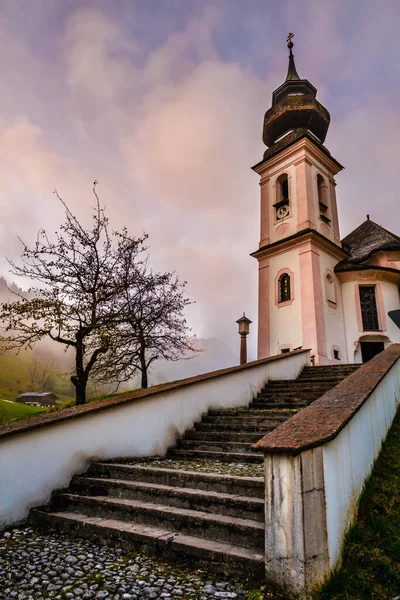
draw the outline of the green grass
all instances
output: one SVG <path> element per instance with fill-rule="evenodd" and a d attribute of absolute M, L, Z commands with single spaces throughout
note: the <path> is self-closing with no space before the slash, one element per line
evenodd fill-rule
<path fill-rule="evenodd" d="M 28 406 L 20 403 L 12 402 L 8 401 L 0 400 L 0 426 L 5 425 L 17 420 L 24 419 L 47 410 L 46 408 Z"/>
<path fill-rule="evenodd" d="M 389 600 L 400 595 L 400 413 L 398 413 L 371 475 L 368 479 L 360 500 L 357 522 L 350 528 L 345 541 L 342 566 L 333 574 L 328 582 L 315 597 L 316 600 Z"/>

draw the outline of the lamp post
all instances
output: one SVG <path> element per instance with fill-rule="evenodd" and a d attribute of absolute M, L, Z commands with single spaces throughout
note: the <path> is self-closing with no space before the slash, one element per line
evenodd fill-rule
<path fill-rule="evenodd" d="M 235 322 L 239 324 L 239 333 L 241 337 L 240 344 L 240 365 L 247 363 L 247 336 L 249 333 L 249 327 L 252 321 L 245 316 L 245 313 L 243 313 L 243 316 Z"/>

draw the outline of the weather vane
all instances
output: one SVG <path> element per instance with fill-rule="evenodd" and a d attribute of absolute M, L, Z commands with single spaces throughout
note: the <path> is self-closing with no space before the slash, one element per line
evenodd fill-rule
<path fill-rule="evenodd" d="M 294 33 L 289 33 L 288 37 L 287 38 L 287 47 L 288 47 L 290 51 L 290 55 L 292 55 L 292 50 L 294 43 L 293 45 L 292 38 L 294 37 Z"/>

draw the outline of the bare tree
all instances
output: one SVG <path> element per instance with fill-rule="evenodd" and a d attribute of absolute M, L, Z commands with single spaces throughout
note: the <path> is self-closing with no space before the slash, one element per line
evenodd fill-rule
<path fill-rule="evenodd" d="M 141 374 L 141 387 L 148 388 L 148 370 L 156 359 L 174 360 L 193 358 L 195 351 L 191 343 L 190 334 L 184 315 L 184 308 L 192 302 L 184 295 L 186 282 L 182 282 L 172 273 L 155 273 L 150 269 L 148 259 L 137 267 L 134 285 L 124 285 L 124 292 L 120 310 L 123 317 L 113 333 L 112 351 L 100 358 L 95 369 L 97 377 L 106 381 L 113 377 L 122 382 L 130 380 L 138 370 Z"/>
<path fill-rule="evenodd" d="M 75 369 L 71 377 L 76 393 L 76 404 L 85 404 L 87 382 L 96 362 L 110 351 L 123 315 L 120 311 L 125 302 L 126 290 L 135 285 L 136 270 L 140 267 L 146 234 L 141 238 L 130 237 L 125 229 L 121 233 L 115 232 L 110 234 L 107 219 L 96 192 L 96 181 L 93 188 L 95 203 L 93 210 L 93 224 L 91 229 L 84 229 L 55 190 L 56 195 L 66 210 L 66 220 L 57 233 L 55 241 L 51 241 L 43 229 L 39 232 L 35 246 L 30 249 L 23 241 L 22 264 L 18 265 L 10 261 L 12 273 L 34 281 L 35 285 L 29 289 L 26 296 L 17 292 L 18 300 L 2 304 L 0 308 L 0 320 L 4 325 L 4 334 L 1 339 L 6 349 L 19 349 L 24 346 L 31 347 L 42 338 L 46 337 L 75 350 Z"/>
<path fill-rule="evenodd" d="M 31 362 L 29 367 L 30 383 L 32 391 L 44 391 L 48 386 L 51 376 L 53 370 L 55 365 L 53 359 L 49 358 L 45 358 L 34 353 L 31 358 Z"/>

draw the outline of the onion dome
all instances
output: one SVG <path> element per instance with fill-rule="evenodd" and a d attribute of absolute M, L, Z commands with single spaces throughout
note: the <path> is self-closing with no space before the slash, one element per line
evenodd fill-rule
<path fill-rule="evenodd" d="M 330 116 L 328 112 L 316 99 L 317 90 L 308 80 L 300 79 L 295 66 L 292 50 L 293 46 L 292 38 L 294 34 L 289 34 L 288 38 L 289 58 L 288 72 L 285 82 L 272 93 L 272 106 L 266 113 L 264 118 L 263 141 L 269 148 L 281 137 L 290 131 L 298 129 L 304 129 L 309 131 L 317 137 L 320 142 L 324 142 L 330 124 Z"/>

